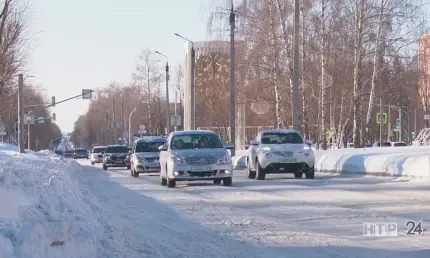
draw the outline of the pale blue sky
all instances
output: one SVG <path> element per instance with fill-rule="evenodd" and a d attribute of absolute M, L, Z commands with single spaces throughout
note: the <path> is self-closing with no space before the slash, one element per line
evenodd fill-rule
<path fill-rule="evenodd" d="M 125 84 L 129 82 L 139 51 L 146 47 L 162 52 L 168 56 L 172 67 L 184 62 L 183 51 L 185 41 L 173 35 L 176 31 L 194 41 L 202 41 L 207 39 L 206 24 L 208 13 L 208 0 L 54 0 L 35 0 L 30 2 L 30 28 L 33 39 L 31 43 L 34 48 L 30 54 L 30 61 L 27 67 L 29 75 L 36 77 L 28 78 L 26 82 L 39 85 L 46 89 L 48 96 L 56 96 L 57 101 L 80 94 L 82 88 L 92 88 L 103 87 L 114 81 Z M 57 123 L 64 132 L 71 132 L 78 116 L 86 112 L 88 105 L 88 101 L 82 100 L 73 100 L 56 106 L 53 110 L 57 115 Z"/>

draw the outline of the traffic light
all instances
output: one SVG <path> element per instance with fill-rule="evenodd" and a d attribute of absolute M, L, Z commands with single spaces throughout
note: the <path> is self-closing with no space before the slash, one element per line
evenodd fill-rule
<path fill-rule="evenodd" d="M 52 120 L 55 121 L 56 121 L 56 113 L 53 113 L 52 116 Z"/>
<path fill-rule="evenodd" d="M 52 107 L 55 107 L 55 102 L 56 104 L 55 100 L 55 96 L 52 96 L 52 105 L 51 103 Z"/>
<path fill-rule="evenodd" d="M 411 133 L 412 139 L 415 139 L 416 135 L 415 136 L 415 132 L 413 132 Z"/>

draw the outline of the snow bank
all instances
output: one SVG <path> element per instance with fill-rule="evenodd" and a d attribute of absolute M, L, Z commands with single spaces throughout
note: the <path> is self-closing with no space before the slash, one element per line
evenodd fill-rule
<path fill-rule="evenodd" d="M 356 149 L 351 148 L 345 149 L 333 149 L 324 151 L 314 150 L 316 158 L 315 168 L 317 172 L 364 174 L 382 176 L 403 176 L 421 178 L 430 178 L 430 146 L 411 146 L 409 147 L 391 147 L 377 148 L 379 147 Z M 232 157 L 234 169 L 241 169 L 246 168 L 246 160 L 247 150 L 236 150 L 236 156 Z"/>
<path fill-rule="evenodd" d="M 74 178 L 74 172 L 82 167 L 75 162 L 47 152 L 20 154 L 16 151 L 16 146 L 9 145 L 1 143 L 0 148 L 0 257 L 96 257 L 96 236 L 100 230 L 99 225 L 92 209 L 91 201 L 80 191 L 78 182 Z"/>
<path fill-rule="evenodd" d="M 414 147 L 394 147 L 354 149 L 344 149 L 321 151 L 315 151 L 316 159 L 315 169 L 319 172 L 363 174 L 382 176 L 402 176 L 424 178 L 430 178 L 430 147 Z"/>

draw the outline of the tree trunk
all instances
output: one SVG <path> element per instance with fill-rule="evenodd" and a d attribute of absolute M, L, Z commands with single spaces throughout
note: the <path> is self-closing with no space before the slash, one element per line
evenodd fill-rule
<path fill-rule="evenodd" d="M 377 71 L 379 70 L 380 55 L 381 55 L 380 47 L 380 43 L 382 34 L 382 25 L 384 9 L 385 2 L 384 0 L 380 0 L 380 9 L 378 23 L 376 30 L 376 39 L 375 52 L 373 58 L 373 65 L 372 78 L 370 96 L 369 101 L 366 118 L 366 128 L 369 128 L 371 120 L 371 114 L 373 107 L 374 103 L 375 93 L 377 74 L 381 71 Z"/>
<path fill-rule="evenodd" d="M 322 31 L 321 40 L 321 92 L 321 129 L 322 145 L 322 149 L 325 150 L 327 149 L 326 123 L 326 111 L 325 107 L 326 91 L 329 86 L 330 85 L 326 85 L 326 41 L 325 36 L 326 38 L 325 31 L 326 27 L 325 26 L 325 15 L 326 1 L 322 0 L 321 7 L 321 27 Z"/>
<path fill-rule="evenodd" d="M 365 0 L 356 0 L 359 1 L 356 8 L 356 29 L 355 33 L 354 56 L 354 77 L 353 108 L 353 116 L 354 120 L 353 125 L 353 140 L 355 148 L 359 147 L 361 143 L 361 138 L 360 131 L 362 122 L 361 119 L 361 97 L 362 89 L 361 78 L 361 74 L 363 54 L 363 36 L 364 16 Z"/>

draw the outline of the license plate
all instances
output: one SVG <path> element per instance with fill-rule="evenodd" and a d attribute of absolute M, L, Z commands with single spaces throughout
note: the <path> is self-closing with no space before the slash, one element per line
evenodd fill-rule
<path fill-rule="evenodd" d="M 297 162 L 297 160 L 293 158 L 285 158 L 287 159 L 283 159 L 282 162 L 285 163 L 293 163 Z"/>
<path fill-rule="evenodd" d="M 211 171 L 211 169 L 207 167 L 196 167 L 192 168 L 189 170 L 197 172 L 202 171 Z"/>
<path fill-rule="evenodd" d="M 124 162 L 120 160 L 118 160 L 113 163 L 118 164 L 122 164 Z"/>

